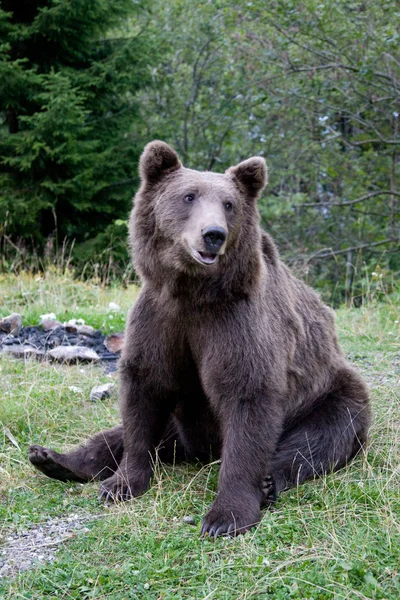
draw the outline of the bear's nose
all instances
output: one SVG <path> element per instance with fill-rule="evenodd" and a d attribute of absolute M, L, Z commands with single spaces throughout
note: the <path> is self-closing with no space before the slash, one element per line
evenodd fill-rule
<path fill-rule="evenodd" d="M 206 245 L 209 250 L 219 250 L 225 241 L 227 236 L 226 231 L 222 227 L 216 226 L 209 226 L 202 230 L 202 234 L 204 241 Z"/>

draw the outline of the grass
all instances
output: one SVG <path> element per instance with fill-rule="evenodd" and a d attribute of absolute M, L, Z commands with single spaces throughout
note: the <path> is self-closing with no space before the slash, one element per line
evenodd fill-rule
<path fill-rule="evenodd" d="M 78 319 L 83 318 L 87 323 L 108 333 L 122 330 L 125 323 L 126 314 L 138 295 L 138 288 L 134 284 L 124 288 L 111 286 L 106 288 L 90 282 L 75 281 L 70 271 L 66 270 L 61 273 L 56 270 L 49 269 L 45 275 L 33 276 L 27 273 L 22 273 L 17 277 L 0 274 L 0 318 L 12 312 L 18 312 L 23 315 L 24 325 L 38 325 L 41 314 L 54 313 L 61 322 L 67 321 L 72 318 Z M 121 307 L 118 311 L 108 308 L 111 301 Z"/>
<path fill-rule="evenodd" d="M 51 518 L 75 514 L 88 515 L 87 530 L 77 533 L 59 547 L 54 563 L 33 564 L 31 570 L 0 580 L 0 599 L 144 599 L 148 600 L 197 599 L 229 600 L 262 599 L 398 599 L 400 595 L 400 421 L 399 400 L 400 361 L 399 304 L 389 297 L 385 303 L 336 311 L 341 344 L 371 385 L 375 417 L 369 450 L 343 471 L 282 494 L 275 509 L 264 514 L 261 524 L 250 533 L 236 539 L 201 540 L 199 534 L 201 519 L 215 495 L 219 465 L 167 467 L 157 464 L 152 487 L 142 498 L 108 509 L 97 501 L 97 485 L 62 484 L 46 479 L 30 467 L 25 454 L 30 443 L 38 443 L 59 449 L 73 446 L 91 434 L 118 421 L 118 410 L 113 399 L 94 404 L 88 401 L 91 385 L 108 381 L 100 366 L 64 367 L 0 358 L 0 555 L 10 532 L 22 532 Z M 103 288 L 73 281 L 69 275 L 50 272 L 39 281 L 27 275 L 0 279 L 0 316 L 15 310 L 22 313 L 26 324 L 36 324 L 41 313 L 54 312 L 61 320 L 83 317 L 88 324 L 111 331 L 123 329 L 124 314 L 137 296 L 137 289 Z M 194 517 L 196 526 L 182 522 L 185 514 Z M 120 312 L 109 311 L 110 301 L 120 304 Z M 82 393 L 71 392 L 70 386 L 81 387 Z M 9 432 L 14 436 L 18 448 L 10 441 Z"/>

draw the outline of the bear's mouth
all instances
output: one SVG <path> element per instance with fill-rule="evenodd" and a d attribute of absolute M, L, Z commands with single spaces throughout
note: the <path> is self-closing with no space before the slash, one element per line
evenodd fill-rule
<path fill-rule="evenodd" d="M 191 249 L 193 258 L 198 262 L 201 264 L 206 265 L 211 265 L 216 263 L 218 259 L 218 254 L 215 253 L 205 252 L 198 251 L 192 248 Z"/>

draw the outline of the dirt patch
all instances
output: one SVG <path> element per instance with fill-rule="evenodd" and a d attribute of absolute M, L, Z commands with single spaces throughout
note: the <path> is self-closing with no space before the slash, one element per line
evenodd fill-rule
<path fill-rule="evenodd" d="M 57 551 L 62 544 L 69 539 L 73 538 L 78 534 L 84 534 L 90 532 L 86 524 L 99 517 L 88 514 L 74 514 L 68 517 L 55 518 L 34 526 L 22 532 L 3 533 L 3 537 L 0 537 L 0 578 L 9 577 L 43 563 L 55 560 Z"/>

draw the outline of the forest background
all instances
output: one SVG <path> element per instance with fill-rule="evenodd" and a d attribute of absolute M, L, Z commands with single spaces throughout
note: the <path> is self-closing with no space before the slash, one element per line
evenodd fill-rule
<path fill-rule="evenodd" d="M 154 0 L 150 3 L 132 0 L 4 0 L 0 2 L 0 271 L 38 270 L 62 256 L 79 276 L 130 281 L 134 276 L 127 252 L 126 227 L 132 196 L 138 186 L 137 162 L 144 145 L 154 138 L 164 139 L 177 150 L 187 167 L 220 171 L 254 154 L 265 156 L 270 169 L 270 183 L 259 204 L 263 227 L 273 235 L 286 262 L 333 304 L 361 301 L 365 294 L 391 291 L 400 271 L 399 231 L 400 213 L 399 163 L 400 67 L 400 8 L 397 0 L 330 0 L 226 1 Z"/>

